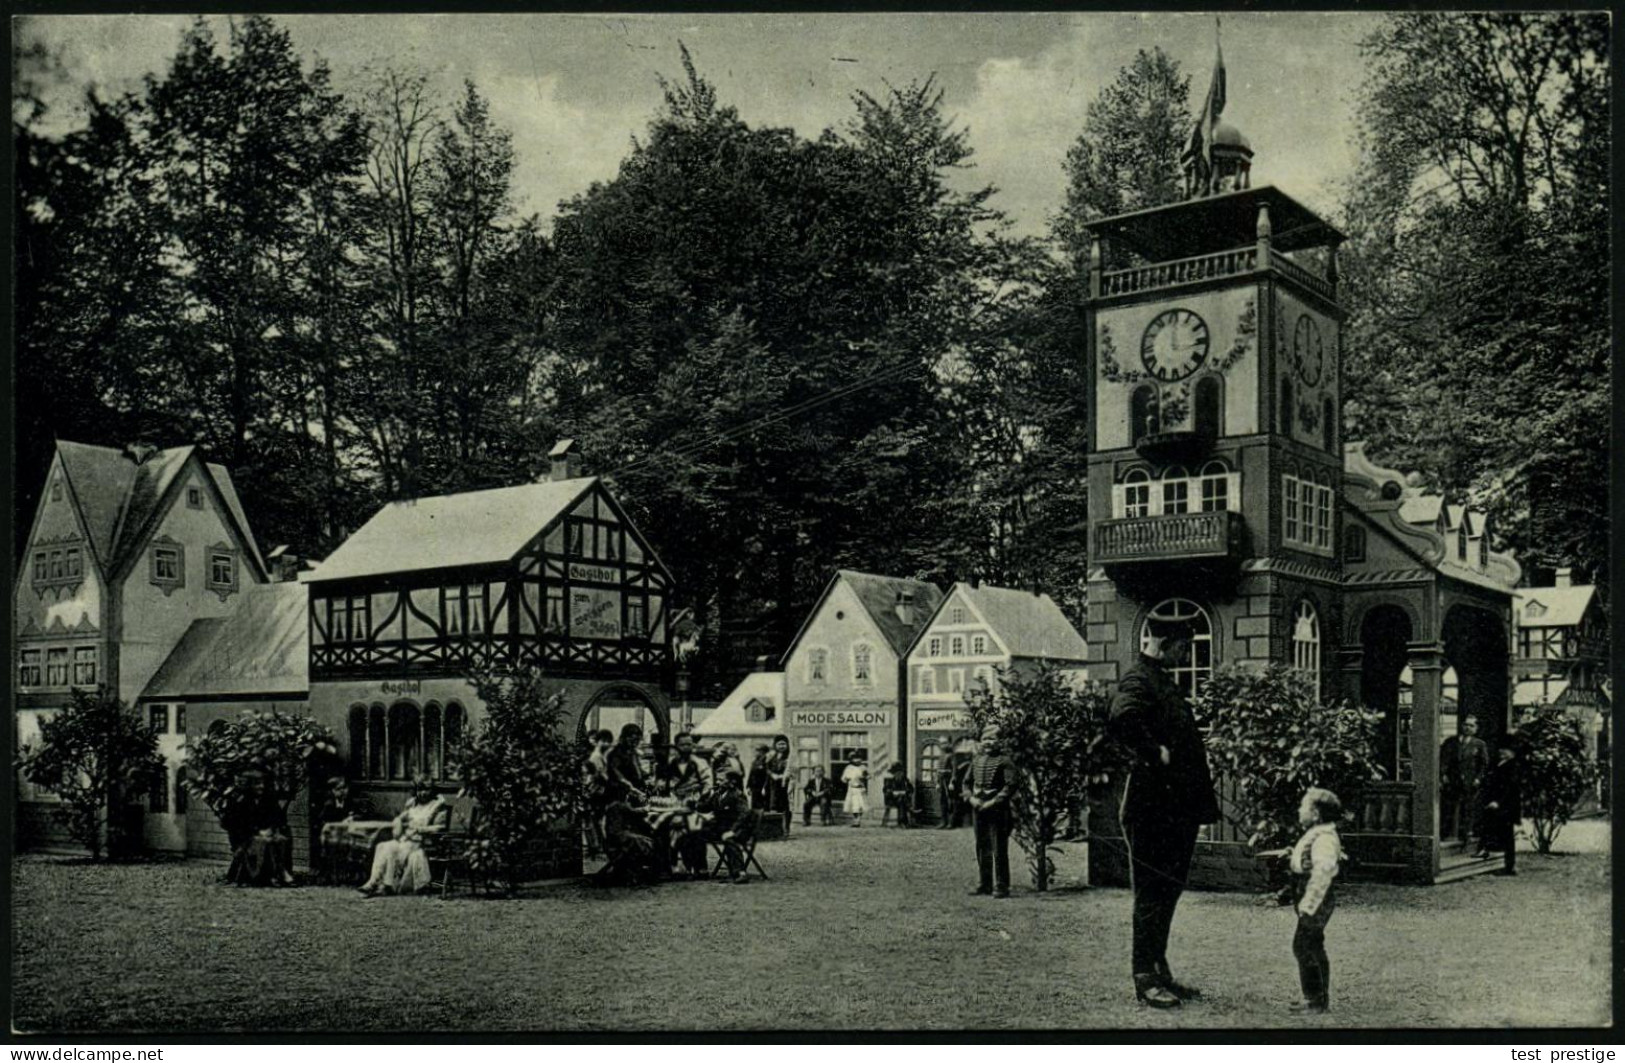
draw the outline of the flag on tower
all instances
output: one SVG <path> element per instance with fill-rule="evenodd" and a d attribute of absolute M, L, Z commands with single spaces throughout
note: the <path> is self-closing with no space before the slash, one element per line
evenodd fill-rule
<path fill-rule="evenodd" d="M 1216 18 L 1216 61 L 1203 109 L 1192 131 L 1189 143 L 1184 153 L 1184 160 L 1188 165 L 1198 159 L 1202 162 L 1201 170 L 1204 184 L 1212 168 L 1212 155 L 1211 151 L 1213 135 L 1226 101 L 1226 74 L 1222 54 L 1222 45 L 1217 38 L 1218 22 Z"/>

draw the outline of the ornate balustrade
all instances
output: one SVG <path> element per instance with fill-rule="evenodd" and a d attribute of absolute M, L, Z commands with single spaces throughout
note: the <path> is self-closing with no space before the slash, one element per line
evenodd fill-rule
<path fill-rule="evenodd" d="M 1226 511 L 1125 518 L 1103 521 L 1096 525 L 1092 557 L 1101 564 L 1230 556 L 1240 547 L 1242 520 L 1240 513 Z"/>
<path fill-rule="evenodd" d="M 1283 275 L 1330 301 L 1335 301 L 1335 291 L 1333 286 L 1328 280 L 1297 264 L 1280 252 L 1272 249 L 1270 254 L 1271 266 Z"/>
<path fill-rule="evenodd" d="M 1363 789 L 1351 814 L 1350 829 L 1355 832 L 1381 834 L 1412 834 L 1412 815 L 1414 784 L 1410 782 L 1388 781 L 1368 783 Z"/>
<path fill-rule="evenodd" d="M 1257 268 L 1258 261 L 1256 244 L 1217 253 L 1175 260 L 1102 274 L 1101 293 L 1103 297 L 1133 294 L 1168 287 L 1251 272 Z"/>

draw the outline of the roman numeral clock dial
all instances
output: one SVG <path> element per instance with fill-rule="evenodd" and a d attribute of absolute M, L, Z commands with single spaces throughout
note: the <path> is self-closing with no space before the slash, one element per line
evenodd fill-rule
<path fill-rule="evenodd" d="M 1208 326 L 1197 313 L 1184 309 L 1172 309 L 1159 314 L 1146 329 L 1141 346 L 1141 359 L 1147 371 L 1158 380 L 1165 383 L 1177 382 L 1197 371 L 1207 359 L 1210 343 Z"/>

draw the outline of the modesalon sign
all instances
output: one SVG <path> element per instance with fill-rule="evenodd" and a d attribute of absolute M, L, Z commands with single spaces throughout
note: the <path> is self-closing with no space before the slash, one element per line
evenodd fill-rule
<path fill-rule="evenodd" d="M 790 712 L 790 727 L 889 727 L 893 721 L 890 710 L 809 710 L 803 709 Z"/>

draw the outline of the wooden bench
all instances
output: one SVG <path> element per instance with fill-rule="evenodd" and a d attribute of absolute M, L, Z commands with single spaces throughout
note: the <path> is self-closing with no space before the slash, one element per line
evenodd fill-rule
<path fill-rule="evenodd" d="M 483 881 L 483 876 L 476 876 L 471 869 L 468 851 L 475 834 L 479 810 L 473 799 L 458 796 L 446 799 L 448 815 L 446 830 L 423 834 L 423 848 L 429 862 L 431 873 L 431 888 L 438 890 L 442 899 L 455 890 L 458 878 L 462 878 L 472 886 L 477 885 L 476 879 Z"/>

